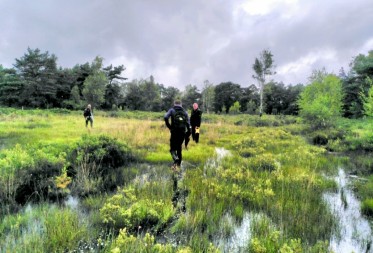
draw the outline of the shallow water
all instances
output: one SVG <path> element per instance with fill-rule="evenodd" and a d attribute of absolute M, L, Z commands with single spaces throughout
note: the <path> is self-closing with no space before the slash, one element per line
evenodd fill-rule
<path fill-rule="evenodd" d="M 245 213 L 243 219 L 240 224 L 235 224 L 232 217 L 227 216 L 227 220 L 234 228 L 233 232 L 228 238 L 224 238 L 222 234 L 220 237 L 215 238 L 214 244 L 223 252 L 247 252 L 247 247 L 251 238 L 251 225 L 252 215 L 249 213 Z"/>
<path fill-rule="evenodd" d="M 373 234 L 369 222 L 360 212 L 360 202 L 349 187 L 349 178 L 342 169 L 339 169 L 338 175 L 334 178 L 338 186 L 338 191 L 334 193 L 328 193 L 324 194 L 324 199 L 332 210 L 332 212 L 340 223 L 330 241 L 330 247 L 334 252 L 343 253 L 349 253 L 353 252 L 358 253 L 373 253 L 373 244 L 372 246 Z"/>

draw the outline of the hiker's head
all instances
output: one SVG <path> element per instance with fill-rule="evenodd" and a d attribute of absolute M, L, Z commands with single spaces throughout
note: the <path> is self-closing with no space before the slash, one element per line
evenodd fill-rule
<path fill-rule="evenodd" d="M 193 109 L 196 110 L 198 109 L 198 104 L 196 103 L 193 104 Z"/>
<path fill-rule="evenodd" d="M 91 104 L 89 104 L 88 103 L 87 108 L 91 108 Z"/>
<path fill-rule="evenodd" d="M 181 106 L 182 104 L 180 100 L 175 100 L 174 103 L 175 106 Z"/>

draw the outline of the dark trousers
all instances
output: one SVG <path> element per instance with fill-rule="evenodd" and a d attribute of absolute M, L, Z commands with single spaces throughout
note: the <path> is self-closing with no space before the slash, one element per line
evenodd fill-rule
<path fill-rule="evenodd" d="M 185 138 L 185 132 L 183 131 L 172 130 L 171 132 L 170 143 L 170 152 L 175 164 L 179 165 L 180 166 L 182 159 L 182 145 Z"/>
<path fill-rule="evenodd" d="M 88 118 L 87 116 L 85 121 L 86 123 L 86 128 L 88 126 L 88 122 L 90 122 L 90 126 L 92 127 L 93 125 L 93 121 L 92 117 L 88 116 Z"/>
<path fill-rule="evenodd" d="M 197 144 L 199 141 L 199 133 L 196 133 L 196 127 L 198 126 L 192 126 L 192 138 Z"/>

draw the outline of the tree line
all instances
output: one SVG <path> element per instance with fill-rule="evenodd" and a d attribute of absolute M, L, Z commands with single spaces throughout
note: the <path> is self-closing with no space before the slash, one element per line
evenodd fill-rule
<path fill-rule="evenodd" d="M 153 76 L 139 80 L 130 81 L 123 76 L 126 69 L 123 65 L 115 66 L 103 66 L 103 58 L 97 56 L 91 63 L 77 64 L 71 68 L 57 67 L 57 57 L 53 54 L 36 49 L 28 48 L 26 53 L 21 58 L 16 58 L 12 68 L 5 68 L 0 64 L 0 102 L 1 106 L 35 108 L 57 108 L 80 109 L 89 103 L 96 108 L 109 110 L 113 109 L 155 111 L 164 111 L 168 109 L 176 98 L 181 99 L 184 106 L 188 108 L 195 102 L 199 103 L 201 108 L 206 112 L 224 113 L 277 114 L 297 115 L 299 111 L 299 97 L 307 85 L 299 84 L 293 86 L 271 80 L 267 80 L 269 76 L 274 75 L 273 56 L 269 50 L 263 50 L 252 66 L 253 76 L 258 82 L 258 86 L 252 84 L 247 87 L 231 82 L 224 82 L 215 85 L 207 80 L 202 84 L 202 90 L 198 89 L 196 85 L 188 84 L 183 91 L 171 86 L 166 88 L 163 84 L 156 83 Z M 363 55 L 356 56 L 351 63 L 351 70 L 346 74 L 342 69 L 337 78 L 341 81 L 343 89 L 343 115 L 347 117 L 360 117 L 366 114 L 364 104 L 368 98 L 369 90 L 372 85 L 373 69 L 373 57 L 371 51 L 367 56 Z M 321 76 L 325 70 L 320 70 L 313 73 L 310 78 L 311 83 Z"/>

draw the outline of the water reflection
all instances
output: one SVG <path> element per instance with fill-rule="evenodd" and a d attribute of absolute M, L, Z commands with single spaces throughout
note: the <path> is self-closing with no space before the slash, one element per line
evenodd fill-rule
<path fill-rule="evenodd" d="M 347 253 L 353 252 L 358 253 L 373 253 L 372 242 L 373 235 L 368 220 L 360 213 L 360 202 L 356 197 L 348 185 L 350 179 L 345 174 L 344 170 L 339 169 L 338 175 L 334 178 L 338 186 L 338 191 L 333 193 L 328 193 L 324 194 L 324 198 L 327 203 L 340 224 L 338 227 L 330 241 L 330 247 L 334 252 Z"/>

